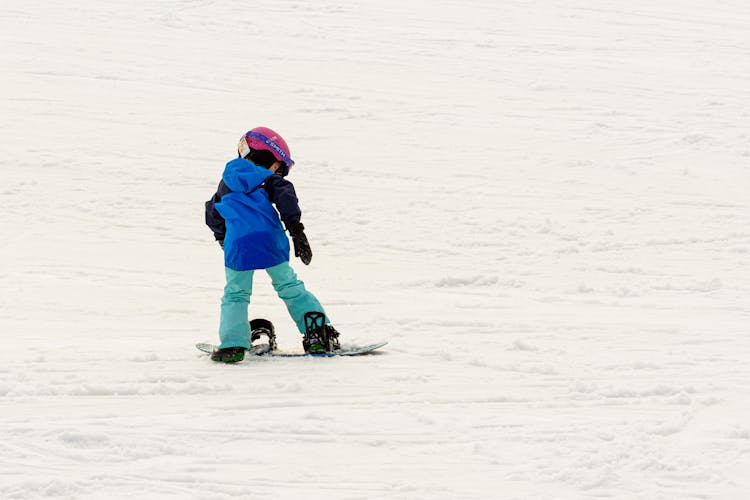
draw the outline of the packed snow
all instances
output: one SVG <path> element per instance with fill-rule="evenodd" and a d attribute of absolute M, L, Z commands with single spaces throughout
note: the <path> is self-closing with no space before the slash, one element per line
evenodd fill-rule
<path fill-rule="evenodd" d="M 750 5 L 746 1 L 426 0 L 311 1 L 137 0 L 126 2 L 4 0 L 0 8 L 2 231 L 0 253 L 0 499 L 623 499 L 745 499 L 750 487 Z M 345 343 L 390 341 L 380 354 L 351 358 L 250 358 L 237 365 L 216 365 L 193 344 L 216 341 L 223 272 L 222 252 L 203 222 L 203 208 L 243 132 L 258 125 L 272 127 L 285 137 L 297 162 L 292 172 L 314 256 L 309 268 L 293 258 L 293 267 L 326 307 Z M 300 338 L 263 272 L 257 275 L 250 315 L 274 321 L 282 349 L 301 348 Z"/>

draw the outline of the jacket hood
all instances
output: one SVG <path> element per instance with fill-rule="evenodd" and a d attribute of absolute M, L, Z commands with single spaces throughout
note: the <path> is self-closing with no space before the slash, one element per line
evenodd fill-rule
<path fill-rule="evenodd" d="M 227 163 L 222 177 L 224 182 L 228 188 L 235 192 L 241 192 L 248 193 L 254 190 L 274 173 L 269 170 L 258 166 L 250 161 L 243 158 L 237 158 Z"/>

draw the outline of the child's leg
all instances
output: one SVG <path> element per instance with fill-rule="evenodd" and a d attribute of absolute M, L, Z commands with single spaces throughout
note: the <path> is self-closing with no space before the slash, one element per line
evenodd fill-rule
<path fill-rule="evenodd" d="M 220 348 L 239 346 L 248 348 L 250 344 L 250 331 L 248 321 L 248 308 L 252 291 L 252 284 L 254 271 L 235 271 L 229 268 L 225 268 L 226 274 L 226 284 L 221 303 L 221 316 L 219 332 L 221 343 Z"/>
<path fill-rule="evenodd" d="M 273 286 L 280 298 L 284 301 L 290 315 L 297 325 L 298 329 L 301 333 L 305 333 L 304 315 L 308 312 L 320 312 L 325 313 L 323 308 L 315 296 L 305 288 L 304 283 L 298 279 L 296 274 L 287 261 L 276 266 L 266 269 L 267 272 L 271 278 Z"/>

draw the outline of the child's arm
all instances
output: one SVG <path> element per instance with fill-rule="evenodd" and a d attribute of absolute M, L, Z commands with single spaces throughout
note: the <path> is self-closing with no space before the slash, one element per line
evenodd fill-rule
<path fill-rule="evenodd" d="M 265 188 L 269 195 L 270 200 L 276 207 L 287 230 L 298 225 L 301 218 L 301 211 L 294 187 L 292 183 L 278 175 L 273 175 L 266 180 Z"/>
<path fill-rule="evenodd" d="M 222 180 L 219 184 L 217 191 L 210 200 L 205 203 L 205 219 L 208 226 L 213 232 L 216 240 L 222 243 L 225 237 L 226 231 L 226 225 L 224 219 L 215 208 L 215 204 L 220 202 L 221 198 L 223 196 L 231 191 Z"/>
<path fill-rule="evenodd" d="M 277 175 L 272 175 L 267 181 L 265 186 L 266 190 L 269 194 L 269 199 L 276 205 L 285 226 L 293 240 L 295 256 L 299 257 L 305 265 L 309 265 L 312 257 L 312 252 L 306 236 L 304 233 L 304 225 L 300 222 L 301 212 L 296 194 L 292 183 Z"/>

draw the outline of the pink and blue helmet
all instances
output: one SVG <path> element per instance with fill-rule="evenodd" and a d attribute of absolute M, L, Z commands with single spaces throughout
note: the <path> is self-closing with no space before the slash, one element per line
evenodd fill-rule
<path fill-rule="evenodd" d="M 292 160 L 288 146 L 284 139 L 277 133 L 271 129 L 266 127 L 256 127 L 244 134 L 238 145 L 238 152 L 243 159 L 251 150 L 269 150 L 277 160 L 286 164 L 288 170 L 294 165 L 294 161 Z"/>

